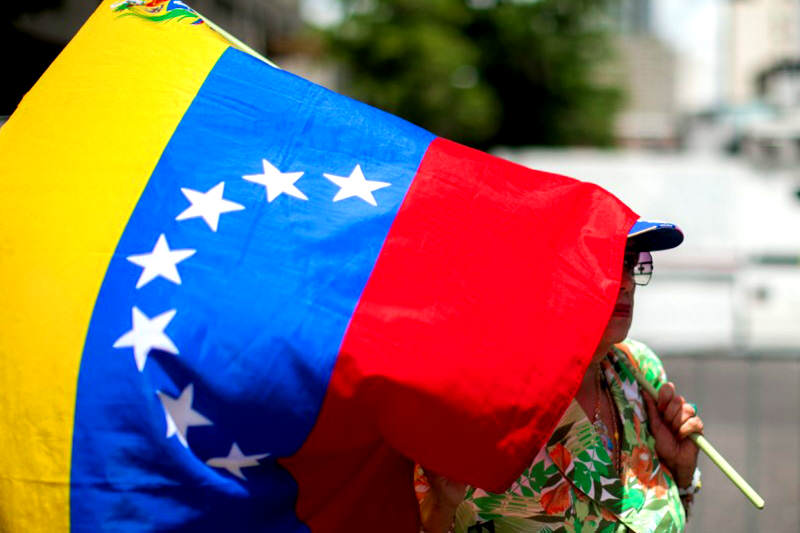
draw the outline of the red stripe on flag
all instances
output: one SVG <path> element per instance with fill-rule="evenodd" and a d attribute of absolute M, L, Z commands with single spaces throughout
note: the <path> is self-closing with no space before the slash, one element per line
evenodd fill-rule
<path fill-rule="evenodd" d="M 527 467 L 554 427 L 573 396 L 609 318 L 616 298 L 626 236 L 637 215 L 600 187 L 552 174 L 534 171 L 439 138 L 431 144 L 392 227 L 346 333 L 317 424 L 300 452 L 284 463 L 299 483 L 298 515 L 316 531 L 414 531 L 416 515 L 412 478 L 412 460 L 459 481 L 501 492 Z"/>

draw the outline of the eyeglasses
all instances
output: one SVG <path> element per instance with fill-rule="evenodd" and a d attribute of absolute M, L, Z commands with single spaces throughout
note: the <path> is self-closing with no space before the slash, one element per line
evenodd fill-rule
<path fill-rule="evenodd" d="M 635 285 L 644 286 L 648 284 L 652 276 L 653 268 L 653 261 L 650 252 L 643 251 L 641 252 L 630 252 L 625 254 L 623 267 L 624 271 L 631 274 Z"/>

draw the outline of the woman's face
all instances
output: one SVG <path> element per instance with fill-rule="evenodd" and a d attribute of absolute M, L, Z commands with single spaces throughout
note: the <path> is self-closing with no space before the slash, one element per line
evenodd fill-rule
<path fill-rule="evenodd" d="M 614 344 L 622 341 L 626 338 L 631 325 L 634 306 L 634 298 L 635 286 L 633 278 L 633 268 L 626 265 L 635 265 L 638 257 L 638 251 L 625 251 L 625 259 L 620 288 L 612 315 L 606 327 L 602 340 L 603 344 Z"/>

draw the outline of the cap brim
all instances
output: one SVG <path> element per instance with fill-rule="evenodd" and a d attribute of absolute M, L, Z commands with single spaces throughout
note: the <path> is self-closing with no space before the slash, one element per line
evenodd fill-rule
<path fill-rule="evenodd" d="M 683 242 L 684 238 L 683 232 L 674 224 L 662 222 L 646 221 L 639 220 L 635 223 L 628 233 L 628 238 L 629 246 L 633 247 L 641 251 L 655 251 L 675 248 Z"/>

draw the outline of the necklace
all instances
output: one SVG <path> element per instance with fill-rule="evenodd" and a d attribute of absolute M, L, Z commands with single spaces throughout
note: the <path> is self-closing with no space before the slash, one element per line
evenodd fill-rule
<path fill-rule="evenodd" d="M 595 428 L 611 458 L 616 471 L 620 471 L 621 456 L 617 414 L 610 389 L 607 383 L 604 382 L 600 365 L 598 365 L 596 375 L 596 399 L 592 424 Z M 601 396 L 604 396 L 608 401 L 611 412 L 611 418 L 613 426 L 613 434 L 608 428 L 601 417 Z"/>

